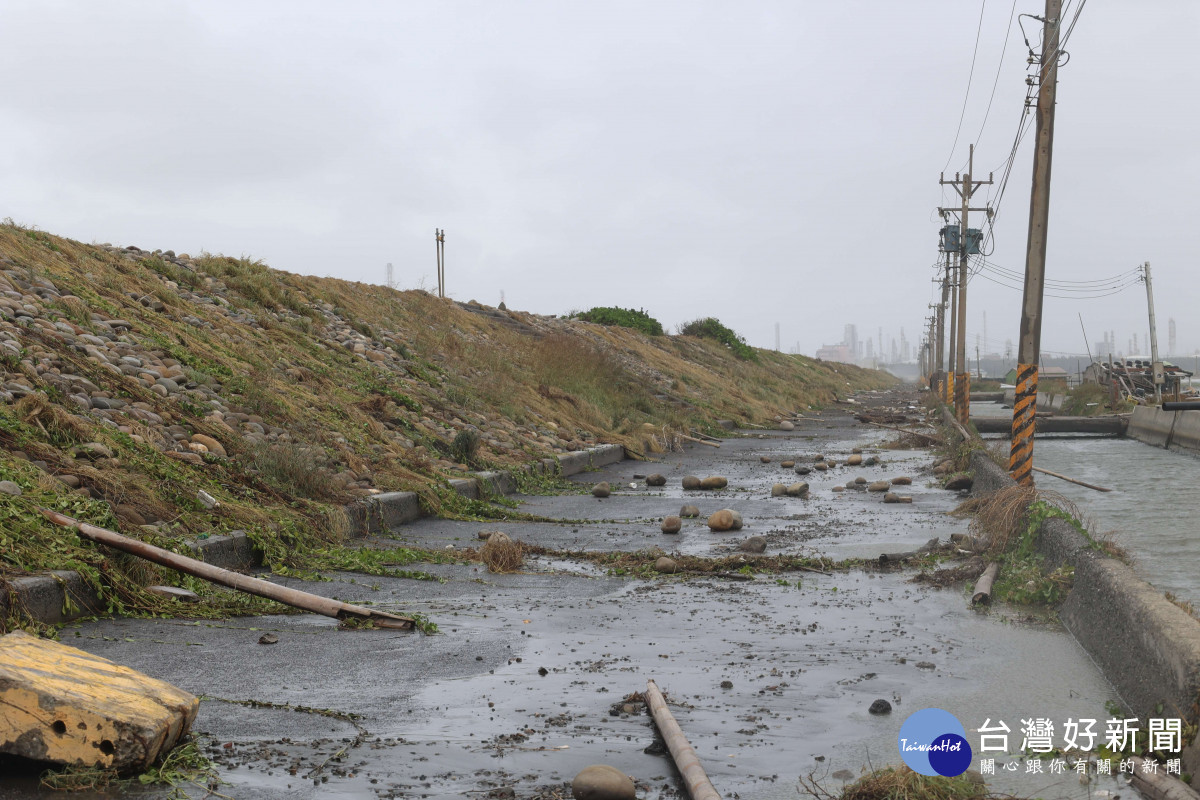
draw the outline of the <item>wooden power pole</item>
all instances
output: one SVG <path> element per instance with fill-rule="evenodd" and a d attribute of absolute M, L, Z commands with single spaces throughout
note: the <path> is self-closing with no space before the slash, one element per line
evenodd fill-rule
<path fill-rule="evenodd" d="M 946 180 L 943 175 L 939 181 L 940 185 L 952 185 L 961 197 L 961 208 L 938 208 L 943 217 L 949 212 L 959 212 L 958 281 L 955 340 L 952 347 L 954 353 L 955 371 L 953 387 L 956 418 L 964 426 L 969 423 L 970 376 L 966 347 L 966 312 L 968 255 L 976 253 L 979 239 L 971 236 L 968 221 L 969 211 L 981 211 L 991 214 L 991 207 L 973 208 L 969 206 L 971 198 L 979 186 L 993 183 L 991 173 L 986 181 L 972 179 L 974 144 L 969 147 L 968 169 L 966 173 L 956 175 L 954 180 Z"/>
<path fill-rule="evenodd" d="M 1062 0 L 1046 0 L 1043 24 L 1043 45 L 1039 67 L 1032 187 L 1020 332 L 1009 467 L 1010 475 L 1019 485 L 1032 486 L 1034 435 L 1045 269 L 1057 75 L 1060 47 Z"/>

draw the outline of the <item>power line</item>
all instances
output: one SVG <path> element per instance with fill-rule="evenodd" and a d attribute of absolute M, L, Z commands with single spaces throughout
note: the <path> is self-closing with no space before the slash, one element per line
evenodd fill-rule
<path fill-rule="evenodd" d="M 980 13 L 968 81 L 959 120 L 951 150 L 942 171 L 947 169 L 952 160 L 959 138 L 968 103 L 981 33 L 986 0 L 982 1 Z"/>
<path fill-rule="evenodd" d="M 1010 12 L 1010 16 L 1002 49 L 997 69 L 987 107 L 979 131 L 975 139 L 976 144 L 980 141 L 988 119 L 998 84 L 1002 69 L 1011 32 L 1013 20 L 1015 13 L 1015 8 L 1017 0 L 1013 0 Z"/>

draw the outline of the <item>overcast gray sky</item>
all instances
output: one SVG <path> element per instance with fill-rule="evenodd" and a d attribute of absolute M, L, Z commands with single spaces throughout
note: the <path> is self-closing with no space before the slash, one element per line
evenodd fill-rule
<path fill-rule="evenodd" d="M 834 2 L 172 2 L 68 2 L 0 0 L 0 215 L 80 240 L 252 256 L 280 269 L 382 284 L 390 261 L 400 288 L 435 287 L 433 228 L 446 229 L 448 291 L 456 298 L 550 314 L 600 305 L 643 307 L 669 327 L 700 316 L 716 316 L 758 346 L 772 347 L 778 321 L 784 348 L 811 354 L 855 323 L 861 334 L 915 337 L 935 293 L 936 205 L 954 200 L 936 181 L 965 163 L 967 143 L 978 141 L 976 173 L 1002 169 L 1023 111 L 1026 46 L 1010 13 L 1042 13 L 1039 0 L 991 0 L 986 4 L 961 133 L 952 152 L 980 20 L 981 0 Z M 1193 254 L 1200 137 L 1200 4 L 1191 1 L 1097 2 L 1083 8 L 1060 76 L 1048 258 L 1049 280 L 1082 281 L 1118 275 L 1149 259 L 1153 267 L 1161 347 L 1167 349 L 1167 319 L 1176 319 L 1180 353 L 1200 349 L 1200 288 Z M 1046 298 L 1043 351 L 1084 352 L 1079 312 L 1093 342 L 1111 328 L 1122 349 L 1134 332 L 1146 344 L 1145 291 L 1137 284 L 1110 298 Z M 996 224 L 993 265 L 1023 271 L 1033 132 L 1020 149 Z M 1021 292 L 977 278 L 970 283 L 970 350 L 987 314 L 986 352 L 1016 339 Z M 1025 18 L 1025 30 L 1035 38 L 1041 25 Z"/>

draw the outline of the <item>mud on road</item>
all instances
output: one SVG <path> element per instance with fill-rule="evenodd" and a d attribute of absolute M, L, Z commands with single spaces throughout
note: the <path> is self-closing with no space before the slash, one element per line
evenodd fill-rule
<path fill-rule="evenodd" d="M 641 797 L 686 797 L 641 705 L 624 701 L 651 677 L 668 693 L 673 712 L 723 797 L 798 798 L 797 778 L 814 773 L 833 790 L 865 769 L 899 762 L 896 734 L 908 713 L 935 705 L 960 717 L 974 746 L 985 717 L 1005 719 L 1016 732 L 1023 717 L 1100 717 L 1114 693 L 1074 641 L 1054 624 L 1028 625 L 1018 611 L 972 612 L 963 587 L 937 589 L 910 582 L 913 571 L 839 570 L 830 575 L 796 572 L 737 581 L 697 576 L 638 578 L 610 575 L 581 559 L 536 557 L 520 573 L 496 576 L 477 564 L 427 566 L 443 583 L 336 574 L 327 582 L 282 581 L 343 600 L 426 614 L 441 627 L 438 635 L 338 629 L 333 621 L 308 615 L 244 618 L 218 623 L 177 620 L 115 620 L 67 627 L 63 641 L 159 677 L 204 697 L 196 727 L 205 750 L 219 765 L 220 793 L 233 797 L 570 797 L 568 782 L 585 765 L 607 762 L 635 778 Z M 567 522 L 487 524 L 428 519 L 397 529 L 387 541 L 436 548 L 477 546 L 482 527 L 555 550 L 635 551 L 650 548 L 701 556 L 729 555 L 748 535 L 766 536 L 769 553 L 819 554 L 834 559 L 903 551 L 966 529 L 966 521 L 946 515 L 960 499 L 934 486 L 927 452 L 877 449 L 889 433 L 857 423 L 845 409 L 834 408 L 790 431 L 756 432 L 725 441 L 719 449 L 695 446 L 652 465 L 629 460 L 576 478 L 583 486 L 607 479 L 615 492 L 601 501 L 588 494 L 522 497 L 522 511 Z M 854 446 L 879 456 L 883 464 L 810 473 L 811 498 L 770 498 L 771 484 L 798 480 L 781 460 L 810 461 L 817 452 L 841 462 Z M 1070 771 L 1066 776 L 1002 774 L 992 786 L 998 791 L 1047 797 L 1088 795 Z M 859 474 L 870 480 L 910 475 L 913 504 L 884 505 L 879 494 L 831 491 Z M 713 535 L 702 522 L 706 514 L 725 506 L 742 511 L 744 530 Z M 681 476 L 725 474 L 730 488 L 717 493 L 683 492 Z M 678 535 L 661 534 L 658 523 L 688 501 L 702 510 Z M 653 471 L 667 475 L 667 486 L 652 489 L 639 477 Z M 873 715 L 867 709 L 880 698 L 892 706 L 891 714 Z M 278 637 L 278 644 L 258 644 L 267 631 Z M 0 797 L 26 795 L 10 784 Z"/>

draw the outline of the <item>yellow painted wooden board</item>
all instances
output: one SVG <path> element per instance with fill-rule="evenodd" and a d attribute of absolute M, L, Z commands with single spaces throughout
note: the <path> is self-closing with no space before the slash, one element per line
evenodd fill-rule
<path fill-rule="evenodd" d="M 198 698 L 167 683 L 83 651 L 17 631 L 0 637 L 0 752 L 61 764 L 108 767 L 124 771 L 142 771 L 177 743 L 194 721 L 199 705 Z"/>

